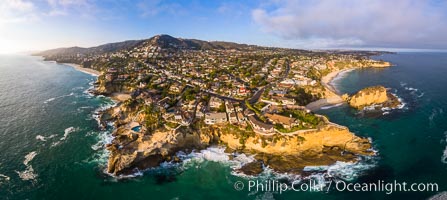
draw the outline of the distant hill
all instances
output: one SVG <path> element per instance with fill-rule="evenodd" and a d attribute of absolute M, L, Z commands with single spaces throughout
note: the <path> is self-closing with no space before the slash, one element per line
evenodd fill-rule
<path fill-rule="evenodd" d="M 230 42 L 211 41 L 211 42 L 195 39 L 191 39 L 175 38 L 171 36 L 167 35 L 157 35 L 149 39 L 144 43 L 147 44 L 158 46 L 162 48 L 171 48 L 194 49 L 200 50 L 223 49 L 245 49 L 249 47 L 260 48 L 260 47 L 253 45 L 241 44 Z"/>
<path fill-rule="evenodd" d="M 36 53 L 33 55 L 46 56 L 63 56 L 79 54 L 98 54 L 109 53 L 118 51 L 122 50 L 131 49 L 138 45 L 142 44 L 145 40 L 131 40 L 127 41 L 114 43 L 110 43 L 90 48 L 76 47 L 60 48 L 48 50 Z"/>
<path fill-rule="evenodd" d="M 42 56 L 49 60 L 55 60 L 59 62 L 81 62 L 78 60 L 72 60 L 80 55 L 98 55 L 106 53 L 112 53 L 124 50 L 143 49 L 147 47 L 158 47 L 164 49 L 181 50 L 179 49 L 202 50 L 212 50 L 214 49 L 229 50 L 233 49 L 238 50 L 272 50 L 285 49 L 283 48 L 265 47 L 254 45 L 241 44 L 232 42 L 216 41 L 206 41 L 195 39 L 189 39 L 177 38 L 163 34 L 154 36 L 148 39 L 138 40 L 131 40 L 114 43 L 110 43 L 94 47 L 87 48 L 79 47 L 58 48 L 44 51 L 33 54 L 34 55 Z M 341 50 L 314 50 L 312 51 L 296 49 L 287 49 L 287 51 L 305 53 L 319 53 L 323 54 L 327 53 L 336 54 L 355 54 L 359 56 L 367 56 L 378 55 L 384 53 L 388 53 L 390 52 L 376 51 Z"/>
<path fill-rule="evenodd" d="M 62 56 L 72 56 L 77 54 L 90 55 L 96 54 L 111 53 L 124 50 L 130 50 L 136 48 L 142 48 L 146 46 L 156 46 L 165 49 L 191 49 L 200 50 L 223 49 L 236 49 L 240 50 L 245 49 L 260 49 L 265 47 L 254 46 L 256 45 L 239 44 L 231 42 L 213 41 L 210 42 L 201 40 L 193 39 L 189 39 L 177 38 L 167 35 L 157 35 L 151 38 L 143 40 L 132 40 L 114 43 L 110 43 L 94 47 L 86 48 L 80 47 L 76 47 L 60 48 L 48 50 L 36 53 L 34 55 L 49 57 Z"/>

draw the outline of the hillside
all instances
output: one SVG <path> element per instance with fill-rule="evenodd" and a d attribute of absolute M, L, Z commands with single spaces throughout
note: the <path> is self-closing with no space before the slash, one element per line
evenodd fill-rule
<path fill-rule="evenodd" d="M 201 40 L 193 39 L 187 39 L 177 38 L 167 35 L 157 35 L 151 38 L 142 40 L 132 40 L 114 43 L 110 43 L 94 47 L 86 48 L 80 47 L 76 47 L 60 48 L 48 50 L 36 53 L 33 55 L 48 57 L 65 57 L 69 56 L 71 57 L 75 56 L 79 54 L 84 55 L 97 55 L 107 53 L 112 53 L 127 50 L 143 48 L 146 46 L 155 46 L 159 47 L 163 49 L 183 49 L 200 50 L 223 49 L 236 49 L 240 50 L 245 49 L 259 49 L 264 48 L 257 46 L 253 45 L 241 44 L 230 42 L 214 41 L 210 42 Z"/>
<path fill-rule="evenodd" d="M 33 55 L 44 56 L 69 56 L 77 54 L 97 54 L 110 53 L 119 51 L 124 50 L 131 49 L 141 44 L 144 40 L 130 40 L 121 42 L 114 43 L 110 43 L 94 47 L 86 48 L 80 47 L 76 47 L 60 48 L 48 50 L 36 53 Z"/>

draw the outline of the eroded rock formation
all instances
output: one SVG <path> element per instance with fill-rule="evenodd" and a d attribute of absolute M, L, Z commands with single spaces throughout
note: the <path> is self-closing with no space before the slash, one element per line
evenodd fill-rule
<path fill-rule="evenodd" d="M 400 103 L 396 96 L 388 92 L 386 88 L 382 86 L 371 86 L 373 87 L 368 87 L 363 89 L 359 91 L 355 94 L 350 97 L 344 96 L 347 101 L 351 107 L 361 110 L 365 107 L 373 105 L 378 105 L 381 107 L 388 107 L 392 108 L 397 107 Z"/>

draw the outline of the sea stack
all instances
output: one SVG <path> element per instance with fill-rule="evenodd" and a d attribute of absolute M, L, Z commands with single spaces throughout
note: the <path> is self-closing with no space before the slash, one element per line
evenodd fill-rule
<path fill-rule="evenodd" d="M 382 86 L 371 86 L 373 87 L 368 87 L 361 90 L 352 96 L 346 99 L 350 106 L 352 107 L 360 110 L 368 106 L 375 105 L 381 105 L 381 107 L 388 107 L 392 108 L 397 107 L 400 103 L 396 96 L 388 92 L 386 88 Z"/>

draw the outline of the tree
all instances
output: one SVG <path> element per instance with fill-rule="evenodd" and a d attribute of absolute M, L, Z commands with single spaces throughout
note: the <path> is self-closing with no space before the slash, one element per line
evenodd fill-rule
<path fill-rule="evenodd" d="M 219 106 L 218 111 L 219 112 L 225 112 L 226 110 L 225 104 L 223 103 Z"/>

